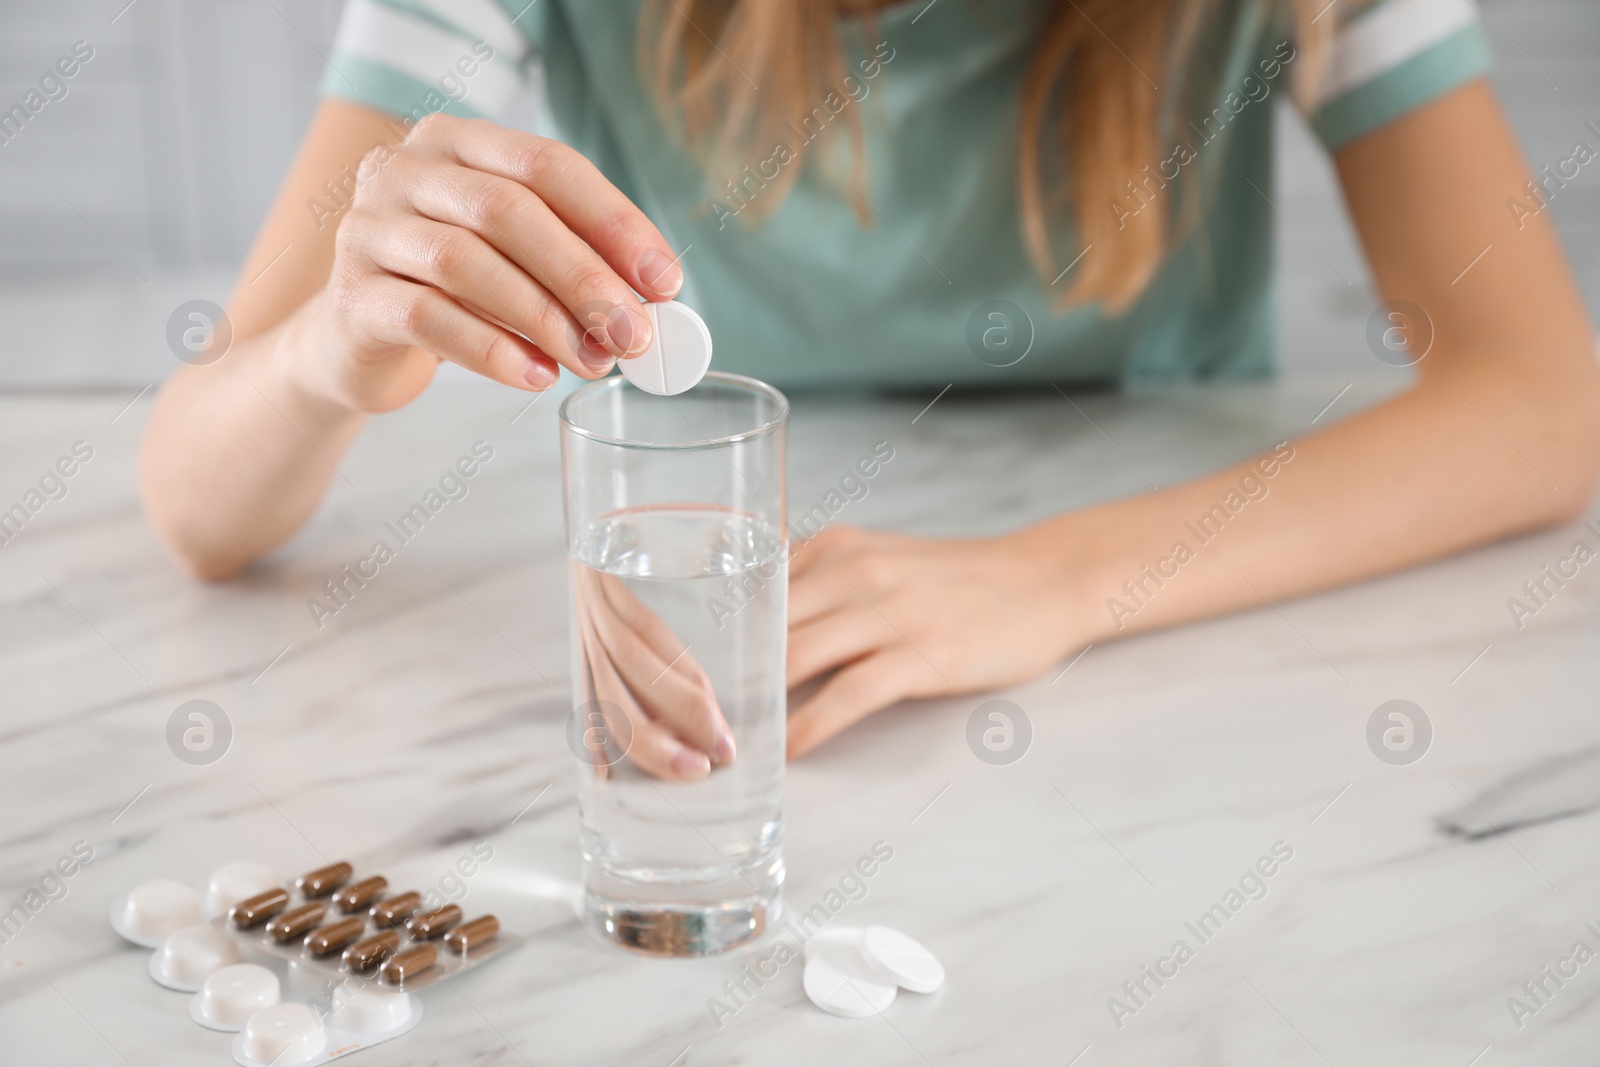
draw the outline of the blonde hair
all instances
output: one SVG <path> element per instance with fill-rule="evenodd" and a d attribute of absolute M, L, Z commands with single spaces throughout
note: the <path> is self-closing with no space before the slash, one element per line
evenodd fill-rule
<path fill-rule="evenodd" d="M 1070 206 L 1080 246 L 1097 250 L 1083 260 L 1060 304 L 1098 301 L 1114 311 L 1126 307 L 1145 289 L 1181 230 L 1165 197 L 1155 197 L 1122 217 L 1107 208 L 1157 158 L 1162 113 L 1159 85 L 1181 85 L 1195 40 L 1215 0 L 1064 0 L 1056 5 L 1028 63 L 1019 100 L 1018 181 L 1022 233 L 1033 267 L 1047 283 L 1056 276 L 1051 223 L 1059 209 Z M 786 143 L 824 97 L 842 85 L 848 73 L 836 39 L 839 18 L 859 13 L 860 0 L 647 0 L 639 29 L 640 62 L 663 116 L 695 151 L 710 175 L 734 172 L 729 163 Z M 1296 94 L 1304 105 L 1315 86 L 1327 25 L 1318 26 L 1318 0 L 1277 0 L 1289 10 L 1305 60 L 1296 66 Z M 851 163 L 841 185 L 864 225 L 869 223 L 863 126 L 857 107 L 844 112 Z M 782 167 L 749 208 L 757 217 L 772 210 L 793 185 L 802 167 Z"/>

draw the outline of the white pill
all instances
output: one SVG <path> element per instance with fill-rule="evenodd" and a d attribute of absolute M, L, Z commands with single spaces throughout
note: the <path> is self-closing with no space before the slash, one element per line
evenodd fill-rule
<path fill-rule="evenodd" d="M 148 967 L 152 978 L 161 985 L 184 992 L 196 992 L 208 976 L 219 969 L 239 962 L 239 953 L 234 941 L 221 931 L 209 925 L 195 925 L 178 930 L 167 937 L 157 951 L 151 955 Z"/>
<path fill-rule="evenodd" d="M 867 961 L 907 990 L 920 993 L 932 992 L 941 986 L 945 977 L 944 969 L 936 957 L 919 942 L 900 932 L 883 926 L 872 926 L 865 930 L 861 938 L 860 948 Z"/>
<path fill-rule="evenodd" d="M 202 1025 L 219 1030 L 239 1030 L 252 1015 L 278 1003 L 281 998 L 279 980 L 272 971 L 260 965 L 245 963 L 221 968 L 206 978 L 199 992 L 191 1001 L 191 1017 Z"/>
<path fill-rule="evenodd" d="M 260 862 L 241 861 L 224 864 L 210 874 L 205 899 L 205 908 L 208 916 L 217 916 L 225 913 L 238 903 L 282 884 L 273 870 Z"/>
<path fill-rule="evenodd" d="M 345 994 L 343 1001 L 329 1017 L 329 1025 L 361 1034 L 370 1035 L 398 1030 L 406 1024 L 412 1014 L 412 997 L 407 993 L 365 989 L 352 989 Z"/>
<path fill-rule="evenodd" d="M 159 879 L 140 884 L 117 902 L 112 914 L 112 925 L 118 934 L 144 947 L 154 948 L 173 932 L 184 927 L 198 924 L 201 920 L 201 903 L 198 895 L 189 885 L 169 879 Z"/>
<path fill-rule="evenodd" d="M 808 960 L 814 954 L 842 944 L 858 948 L 863 929 L 859 927 L 840 927 L 825 929 L 815 934 L 804 943 L 804 955 Z"/>
<path fill-rule="evenodd" d="M 675 301 L 642 305 L 652 324 L 652 342 L 641 355 L 618 360 L 621 373 L 638 388 L 657 395 L 673 395 L 684 392 L 700 382 L 708 370 L 712 356 L 712 339 L 707 326 L 698 314 L 687 306 Z"/>
<path fill-rule="evenodd" d="M 293 1002 L 276 1004 L 254 1013 L 245 1024 L 239 1047 L 247 1059 L 276 1067 L 292 1067 L 312 1059 L 320 1054 L 327 1046 L 327 1035 L 321 1020 L 308 1004 Z"/>
<path fill-rule="evenodd" d="M 881 1012 L 891 1005 L 898 992 L 897 986 L 877 973 L 862 955 L 856 942 L 846 936 L 824 940 L 814 937 L 807 944 L 807 955 L 803 973 L 803 987 L 809 999 L 820 1008 L 832 1014 L 847 1017 L 867 1017 Z"/>

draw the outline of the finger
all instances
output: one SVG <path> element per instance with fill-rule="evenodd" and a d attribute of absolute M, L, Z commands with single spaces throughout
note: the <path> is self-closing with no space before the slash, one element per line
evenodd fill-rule
<path fill-rule="evenodd" d="M 792 689 L 827 671 L 852 663 L 870 653 L 898 641 L 898 637 L 875 612 L 862 606 L 828 612 L 798 626 L 791 625 L 788 642 L 787 665 L 787 686 Z"/>
<path fill-rule="evenodd" d="M 480 236 L 468 229 L 417 216 L 403 214 L 385 219 L 381 235 L 364 244 L 365 256 L 376 268 L 436 287 L 470 310 L 479 311 L 531 341 L 542 351 L 584 378 L 596 378 L 608 371 L 612 362 L 608 357 L 600 368 L 579 357 L 582 343 L 580 331 L 569 313 L 550 293 Z"/>
<path fill-rule="evenodd" d="M 791 578 L 825 564 L 842 558 L 845 549 L 858 543 L 863 539 L 863 531 L 859 528 L 841 525 L 830 525 L 822 528 L 808 538 L 791 546 L 790 572 Z"/>
<path fill-rule="evenodd" d="M 632 745 L 627 757 L 647 773 L 660 778 L 679 781 L 693 781 L 705 778 L 711 771 L 711 762 L 704 752 L 684 744 L 663 724 L 653 721 L 641 713 L 633 727 Z"/>
<path fill-rule="evenodd" d="M 788 559 L 790 581 L 794 580 L 813 568 L 820 555 L 826 555 L 817 551 L 817 539 L 813 537 L 802 541 L 791 541 Z"/>
<path fill-rule="evenodd" d="M 590 571 L 585 577 L 593 623 L 616 671 L 636 701 L 652 719 L 666 727 L 681 740 L 698 747 L 719 765 L 733 760 L 735 753 L 734 743 L 708 677 L 670 630 L 623 587 L 617 578 Z M 645 639 L 644 630 L 652 630 L 652 640 Z"/>
<path fill-rule="evenodd" d="M 608 669 L 608 661 L 602 647 L 597 642 L 595 649 L 598 656 L 597 692 L 604 694 L 601 699 L 619 708 L 629 721 L 626 728 L 627 748 L 622 756 L 646 773 L 662 779 L 688 781 L 701 779 L 710 773 L 711 763 L 706 754 L 683 743 L 665 726 L 652 720 L 633 698 L 628 688 L 614 670 Z"/>
<path fill-rule="evenodd" d="M 652 299 L 669 299 L 680 291 L 684 278 L 675 253 L 655 225 L 582 154 L 564 144 L 486 122 L 472 121 L 440 125 L 439 138 L 463 165 L 511 179 L 538 193 L 567 226 L 587 243 L 634 289 Z"/>
<path fill-rule="evenodd" d="M 634 698 L 631 689 L 622 678 L 598 634 L 593 613 L 580 606 L 580 623 L 586 657 L 597 700 L 608 702 L 622 710 L 629 720 L 625 757 L 646 773 L 665 779 L 694 780 L 705 777 L 712 767 L 706 754 L 682 743 L 666 728 L 653 722 Z"/>
<path fill-rule="evenodd" d="M 864 604 L 861 595 L 846 582 L 840 568 L 826 565 L 804 573 L 798 579 L 791 576 L 789 594 L 788 620 L 791 630 L 837 611 L 850 609 Z"/>
<path fill-rule="evenodd" d="M 646 642 L 636 627 L 619 613 L 614 603 L 633 601 L 635 614 L 651 615 L 616 579 L 587 569 L 580 577 L 593 624 L 614 671 L 633 699 L 653 720 L 661 723 L 683 741 L 695 745 L 719 763 L 733 758 L 732 740 L 706 674 L 665 626 L 654 620 L 665 635 L 666 653 Z"/>
<path fill-rule="evenodd" d="M 588 339 L 588 344 L 572 352 L 597 368 L 608 359 L 641 354 L 648 345 L 652 326 L 631 286 L 534 192 L 509 178 L 437 159 L 408 159 L 403 166 L 405 181 L 399 182 L 410 208 L 431 219 L 477 233 L 515 263 L 565 306 L 573 323 L 579 323 L 575 337 Z"/>
<path fill-rule="evenodd" d="M 612 575 L 600 576 L 607 601 L 623 624 L 645 644 L 664 665 L 661 672 L 691 687 L 702 700 L 705 714 L 693 724 L 691 741 L 710 740 L 709 752 L 725 750 L 724 761 L 733 758 L 733 739 L 709 677 L 670 627 L 628 590 L 625 584 Z"/>
<path fill-rule="evenodd" d="M 525 390 L 541 391 L 554 384 L 559 374 L 556 363 L 529 341 L 469 311 L 438 289 L 389 275 L 370 276 L 351 303 L 372 337 L 387 344 L 415 346 L 497 382 Z"/>
<path fill-rule="evenodd" d="M 843 669 L 821 687 L 813 697 L 788 717 L 787 728 L 787 754 L 790 759 L 798 758 L 866 716 L 911 694 L 926 666 L 910 649 L 889 649 L 871 655 Z"/>

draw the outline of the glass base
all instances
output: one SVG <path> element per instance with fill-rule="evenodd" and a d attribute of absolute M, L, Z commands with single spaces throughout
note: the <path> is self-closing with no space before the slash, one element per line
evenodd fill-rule
<path fill-rule="evenodd" d="M 588 926 L 603 939 L 632 950 L 655 955 L 679 957 L 707 956 L 721 953 L 752 940 L 778 921 L 781 914 L 781 892 L 775 888 L 771 893 L 710 906 L 663 905 L 610 899 L 592 891 L 585 891 L 585 915 Z"/>

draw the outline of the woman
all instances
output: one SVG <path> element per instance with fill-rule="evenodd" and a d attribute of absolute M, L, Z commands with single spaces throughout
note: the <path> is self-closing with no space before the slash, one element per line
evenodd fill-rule
<path fill-rule="evenodd" d="M 990 688 L 1027 679 L 1090 643 L 1326 588 L 1579 515 L 1600 470 L 1600 390 L 1591 327 L 1531 177 L 1484 77 L 1489 53 L 1469 0 L 1217 0 L 915 0 L 909 4 L 830 0 L 360 0 L 349 0 L 315 120 L 250 257 L 232 305 L 234 351 L 214 366 L 184 368 L 163 390 L 144 452 L 144 493 L 152 520 L 178 559 L 203 578 L 224 578 L 289 537 L 314 508 L 365 417 L 409 403 L 447 359 L 514 389 L 538 392 L 566 373 L 593 380 L 648 340 L 639 304 L 685 293 L 717 337 L 718 365 L 788 387 L 1024 383 L 1259 375 L 1271 370 L 1270 99 L 1292 91 L 1329 149 L 1381 295 L 1423 308 L 1433 335 L 1413 388 L 1371 409 L 1208 477 L 1053 518 L 1002 537 L 945 541 L 830 527 L 792 562 L 789 683 L 828 679 L 789 719 L 790 754 L 802 754 L 867 714 L 902 699 Z M 972 357 L 967 320 L 993 299 L 1022 308 L 1035 329 L 1028 358 L 1001 369 Z M 490 121 L 537 63 L 567 147 Z M 1223 524 L 1270 482 L 1271 497 L 1197 554 L 1184 525 L 1209 514 Z"/>

